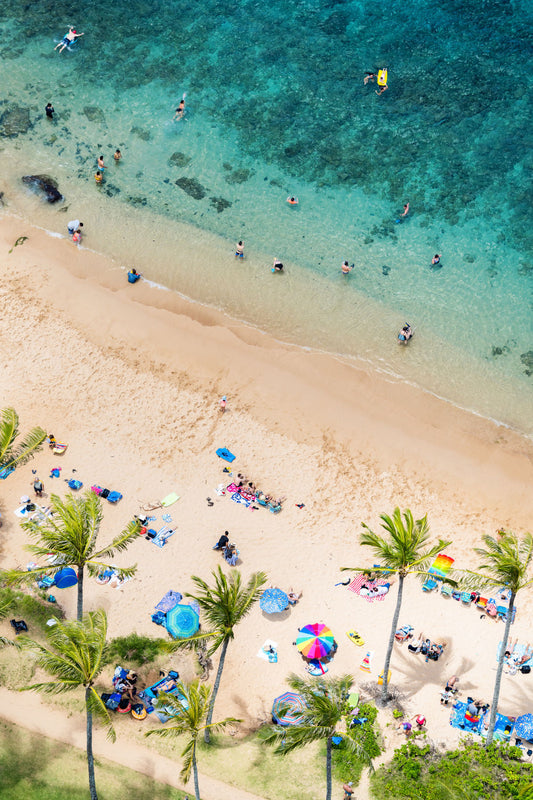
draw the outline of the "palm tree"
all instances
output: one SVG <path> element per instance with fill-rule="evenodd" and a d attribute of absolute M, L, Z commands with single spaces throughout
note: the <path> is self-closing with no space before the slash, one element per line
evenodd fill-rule
<path fill-rule="evenodd" d="M 429 536 L 429 528 L 426 515 L 418 520 L 414 520 L 412 513 L 408 508 L 402 513 L 397 506 L 391 516 L 384 513 L 379 516 L 382 521 L 381 527 L 390 535 L 388 539 L 382 537 L 372 531 L 366 523 L 361 523 L 365 531 L 360 538 L 360 544 L 371 548 L 376 558 L 380 561 L 380 568 L 372 567 L 373 571 L 398 575 L 398 594 L 389 639 L 383 673 L 382 701 L 385 705 L 390 698 L 388 691 L 388 674 L 403 596 L 404 580 L 410 574 L 424 577 L 428 576 L 428 569 L 432 561 L 439 552 L 451 543 L 443 540 L 431 547 L 426 547 Z M 345 570 L 365 570 L 357 566 L 356 568 L 341 568 Z"/>
<path fill-rule="evenodd" d="M 180 682 L 177 684 L 179 695 L 161 693 L 158 697 L 157 706 L 164 709 L 166 715 L 170 716 L 169 724 L 162 728 L 150 730 L 145 735 L 155 735 L 166 737 L 187 736 L 186 744 L 182 752 L 183 765 L 180 775 L 185 784 L 189 779 L 192 770 L 193 774 L 196 800 L 200 800 L 197 763 L 197 748 L 199 736 L 207 730 L 222 730 L 231 724 L 240 722 L 240 720 L 229 718 L 217 723 L 207 723 L 206 719 L 211 697 L 211 689 L 205 684 L 200 685 L 198 677 L 188 686 Z"/>
<path fill-rule="evenodd" d="M 507 532 L 497 540 L 488 534 L 482 537 L 486 548 L 475 548 L 475 552 L 484 560 L 477 571 L 464 571 L 466 583 L 479 589 L 493 589 L 505 587 L 509 593 L 508 610 L 505 619 L 505 626 L 497 668 L 486 740 L 486 747 L 492 743 L 501 686 L 501 680 L 516 595 L 520 591 L 533 583 L 533 578 L 528 576 L 533 556 L 533 536 L 527 532 L 520 541 L 514 533 Z"/>
<path fill-rule="evenodd" d="M 241 581 L 241 573 L 237 570 L 232 570 L 228 578 L 220 566 L 212 572 L 215 584 L 211 588 L 204 580 L 196 576 L 191 577 L 197 588 L 197 594 L 186 594 L 197 602 L 209 627 L 207 631 L 200 631 L 190 638 L 174 642 L 166 647 L 170 650 L 193 646 L 197 643 L 207 640 L 210 644 L 207 655 L 210 656 L 221 647 L 220 658 L 209 706 L 204 733 L 205 742 L 210 743 L 210 726 L 212 722 L 215 701 L 219 688 L 227 650 L 229 643 L 234 637 L 234 629 L 250 611 L 261 595 L 261 588 L 267 580 L 266 574 L 262 572 L 253 573 L 243 588 Z"/>
<path fill-rule="evenodd" d="M 0 470 L 14 468 L 22 465 L 32 458 L 35 453 L 40 449 L 47 435 L 42 428 L 36 427 L 30 430 L 21 443 L 16 443 L 19 430 L 19 418 L 14 408 L 6 407 L 0 413 Z"/>
<path fill-rule="evenodd" d="M 275 727 L 268 727 L 261 737 L 265 742 L 277 744 L 275 753 L 284 756 L 296 749 L 315 741 L 326 740 L 326 800 L 331 800 L 332 784 L 332 767 L 331 763 L 332 739 L 338 731 L 338 727 L 344 716 L 349 710 L 347 701 L 354 679 L 348 675 L 330 679 L 312 679 L 308 681 L 292 673 L 287 681 L 291 689 L 302 697 L 307 707 L 305 718 L 300 724 L 280 730 Z M 348 736 L 344 736 L 345 745 L 362 757 L 367 763 L 371 763 L 369 758 L 359 743 Z"/>
<path fill-rule="evenodd" d="M 54 694 L 58 694 L 81 688 L 85 689 L 88 776 L 91 800 L 98 800 L 96 791 L 92 745 L 92 729 L 93 717 L 100 719 L 106 725 L 108 738 L 115 741 L 115 733 L 106 707 L 94 688 L 94 684 L 105 663 L 107 620 L 104 610 L 87 613 L 81 621 L 59 622 L 47 632 L 49 648 L 26 637 L 19 639 L 20 645 L 35 652 L 37 665 L 45 670 L 54 680 L 31 685 L 22 689 Z"/>
<path fill-rule="evenodd" d="M 97 550 L 96 543 L 103 516 L 101 499 L 93 492 L 88 491 L 81 496 L 75 497 L 70 493 L 63 499 L 56 495 L 51 496 L 51 504 L 52 515 L 41 522 L 29 520 L 21 525 L 39 543 L 27 545 L 27 549 L 37 556 L 45 557 L 54 556 L 54 565 L 47 567 L 39 567 L 40 571 L 47 574 L 56 573 L 58 565 L 76 567 L 78 575 L 77 619 L 81 621 L 83 614 L 83 592 L 85 567 L 91 576 L 97 575 L 106 569 L 114 566 L 107 562 L 117 552 L 124 551 L 127 547 L 138 535 L 140 524 L 137 520 L 131 521 L 122 532 L 115 536 L 110 545 Z M 136 565 L 131 567 L 115 568 L 119 578 L 130 577 L 136 572 Z M 27 578 L 28 573 L 12 572 L 7 575 L 12 581 Z"/>

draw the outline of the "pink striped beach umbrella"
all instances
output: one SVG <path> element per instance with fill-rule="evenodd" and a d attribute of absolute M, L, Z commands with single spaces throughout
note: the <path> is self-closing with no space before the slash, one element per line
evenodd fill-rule
<path fill-rule="evenodd" d="M 335 640 L 332 631 L 325 625 L 321 623 L 315 623 L 304 626 L 300 629 L 296 640 L 296 646 L 305 658 L 321 660 L 327 658 L 335 647 Z"/>

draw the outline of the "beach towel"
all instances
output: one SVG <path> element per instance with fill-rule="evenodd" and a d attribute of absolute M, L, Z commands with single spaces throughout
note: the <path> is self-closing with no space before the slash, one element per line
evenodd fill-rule
<path fill-rule="evenodd" d="M 235 492 L 239 492 L 240 488 L 237 484 L 233 483 L 230 483 L 226 488 L 227 491 L 231 494 Z"/>
<path fill-rule="evenodd" d="M 378 594 L 360 594 L 364 583 L 369 587 L 376 587 L 385 586 L 390 587 L 390 583 L 383 578 L 379 578 L 376 580 L 369 580 L 368 576 L 361 574 L 355 577 L 348 586 L 349 590 L 363 597 L 369 602 L 382 601 L 386 598 L 386 592 Z"/>
<path fill-rule="evenodd" d="M 165 497 L 161 502 L 161 506 L 166 507 L 167 507 L 173 504 L 179 500 L 181 498 L 175 493 L 171 493 Z"/>
<path fill-rule="evenodd" d="M 162 517 L 163 522 L 168 523 L 172 522 L 172 518 L 170 514 L 163 514 Z"/>
<path fill-rule="evenodd" d="M 217 456 L 226 461 L 231 463 L 235 460 L 236 456 L 231 453 L 227 448 L 220 448 L 216 450 Z"/>
<path fill-rule="evenodd" d="M 371 674 L 371 663 L 373 656 L 373 651 L 367 651 L 360 666 L 360 670 Z"/>
<path fill-rule="evenodd" d="M 440 553 L 435 559 L 428 571 L 431 574 L 441 578 L 446 577 L 446 576 L 455 560 L 447 555 Z"/>
<path fill-rule="evenodd" d="M 0 470 L 0 479 L 4 480 L 5 479 L 11 474 L 15 471 L 15 467 L 4 467 L 4 468 Z"/>
<path fill-rule="evenodd" d="M 265 651 L 265 647 L 267 651 L 270 647 L 277 652 L 278 644 L 272 640 L 267 639 L 262 646 L 258 652 L 257 657 L 263 660 L 268 662 L 273 663 L 269 657 L 269 653 Z"/>
<path fill-rule="evenodd" d="M 483 729 L 485 714 L 480 715 L 480 717 L 470 717 L 467 713 L 467 702 L 457 701 L 452 708 L 450 719 L 450 725 L 455 728 L 475 733 L 479 735 Z"/>
<path fill-rule="evenodd" d="M 83 484 L 81 481 L 74 479 L 70 479 L 68 480 L 67 481 L 68 487 L 73 490 L 76 491 L 82 488 Z"/>
<path fill-rule="evenodd" d="M 165 614 L 173 608 L 180 603 L 183 597 L 181 593 L 173 590 L 169 590 L 163 597 L 155 607 L 156 611 L 162 612 Z"/>
<path fill-rule="evenodd" d="M 240 493 L 236 492 L 232 494 L 231 495 L 231 499 L 235 502 L 239 504 L 242 504 L 248 507 L 251 505 L 251 502 L 243 497 L 242 497 Z"/>
<path fill-rule="evenodd" d="M 110 491 L 106 499 L 111 503 L 114 504 L 121 500 L 123 496 L 122 494 L 116 491 Z"/>
<path fill-rule="evenodd" d="M 175 531 L 171 529 L 164 525 L 157 533 L 155 537 L 151 541 L 159 547 L 162 548 L 167 542 L 169 538 L 173 535 Z"/>

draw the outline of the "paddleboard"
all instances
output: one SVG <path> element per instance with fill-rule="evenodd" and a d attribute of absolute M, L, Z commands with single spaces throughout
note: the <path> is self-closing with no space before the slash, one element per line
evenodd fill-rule
<path fill-rule="evenodd" d="M 364 643 L 364 639 L 353 629 L 349 631 L 348 630 L 347 635 L 353 643 L 361 647 Z"/>

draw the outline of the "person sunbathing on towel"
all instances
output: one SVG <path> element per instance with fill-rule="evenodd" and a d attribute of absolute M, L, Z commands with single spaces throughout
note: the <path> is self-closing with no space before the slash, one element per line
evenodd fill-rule
<path fill-rule="evenodd" d="M 533 657 L 533 648 L 528 644 L 525 653 L 516 660 L 516 666 L 519 667 L 528 661 Z"/>

